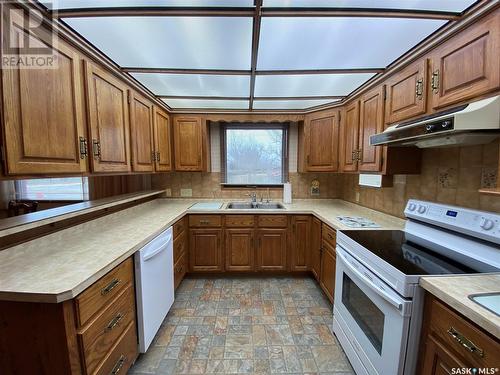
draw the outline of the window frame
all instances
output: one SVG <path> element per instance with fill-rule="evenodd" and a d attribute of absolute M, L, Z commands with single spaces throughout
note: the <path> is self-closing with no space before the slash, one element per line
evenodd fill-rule
<path fill-rule="evenodd" d="M 25 187 L 24 182 L 34 180 L 40 180 L 51 179 L 51 177 L 46 178 L 32 178 L 15 180 L 14 185 L 15 195 L 15 199 L 18 201 L 31 202 L 35 201 L 40 202 L 73 202 L 77 203 L 82 202 L 86 202 L 90 200 L 90 182 L 88 176 L 63 176 L 59 177 L 52 177 L 53 178 L 62 179 L 77 178 L 81 179 L 82 183 L 82 199 L 32 199 L 27 196 L 26 185 Z"/>
<path fill-rule="evenodd" d="M 289 174 L 289 133 L 290 123 L 274 122 L 260 122 L 256 123 L 246 122 L 219 122 L 220 128 L 220 139 L 221 161 L 221 184 L 223 187 L 234 188 L 282 188 L 284 183 L 288 182 Z M 227 161 L 226 156 L 227 148 L 226 139 L 227 141 L 226 133 L 228 129 L 250 130 L 267 129 L 275 129 L 282 130 L 282 182 L 278 184 L 235 184 L 227 182 Z"/>

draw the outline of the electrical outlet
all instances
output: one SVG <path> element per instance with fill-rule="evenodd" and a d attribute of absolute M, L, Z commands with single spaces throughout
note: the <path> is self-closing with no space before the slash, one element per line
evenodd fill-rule
<path fill-rule="evenodd" d="M 168 189 L 165 189 L 165 196 L 170 197 L 172 196 L 172 190 L 170 188 L 166 188 Z"/>
<path fill-rule="evenodd" d="M 355 201 L 358 202 L 359 202 L 360 198 L 360 194 L 361 193 L 357 192 L 355 194 Z"/>
<path fill-rule="evenodd" d="M 181 197 L 192 197 L 192 189 L 181 189 L 180 192 Z"/>

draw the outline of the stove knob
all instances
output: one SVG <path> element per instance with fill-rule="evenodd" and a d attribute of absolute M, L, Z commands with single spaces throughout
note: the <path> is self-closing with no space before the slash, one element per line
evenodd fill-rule
<path fill-rule="evenodd" d="M 491 230 L 494 226 L 494 221 L 490 219 L 484 218 L 485 217 L 481 218 L 480 227 L 485 230 Z"/>
<path fill-rule="evenodd" d="M 427 209 L 426 207 L 427 206 L 419 205 L 418 209 L 418 213 L 423 214 L 425 213 Z"/>
<path fill-rule="evenodd" d="M 416 207 L 416 204 L 412 203 L 410 203 L 408 207 L 408 210 L 411 211 L 415 211 Z"/>

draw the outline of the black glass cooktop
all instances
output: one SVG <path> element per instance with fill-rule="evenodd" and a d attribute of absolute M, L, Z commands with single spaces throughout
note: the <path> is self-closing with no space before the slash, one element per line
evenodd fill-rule
<path fill-rule="evenodd" d="M 409 240 L 405 232 L 398 230 L 351 230 L 342 232 L 347 236 L 391 265 L 407 275 L 425 275 L 458 274 L 476 273 L 478 272 L 443 255 Z"/>

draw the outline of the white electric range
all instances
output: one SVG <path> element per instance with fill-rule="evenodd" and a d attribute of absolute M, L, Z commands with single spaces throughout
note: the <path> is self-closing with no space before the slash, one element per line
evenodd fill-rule
<path fill-rule="evenodd" d="M 410 200 L 405 208 L 406 224 L 404 230 L 352 230 L 340 231 L 337 236 L 337 254 L 333 328 L 357 375 L 413 375 L 415 371 L 423 307 L 423 289 L 418 286 L 420 276 L 496 272 L 500 272 L 500 214 L 479 211 L 422 201 Z"/>

